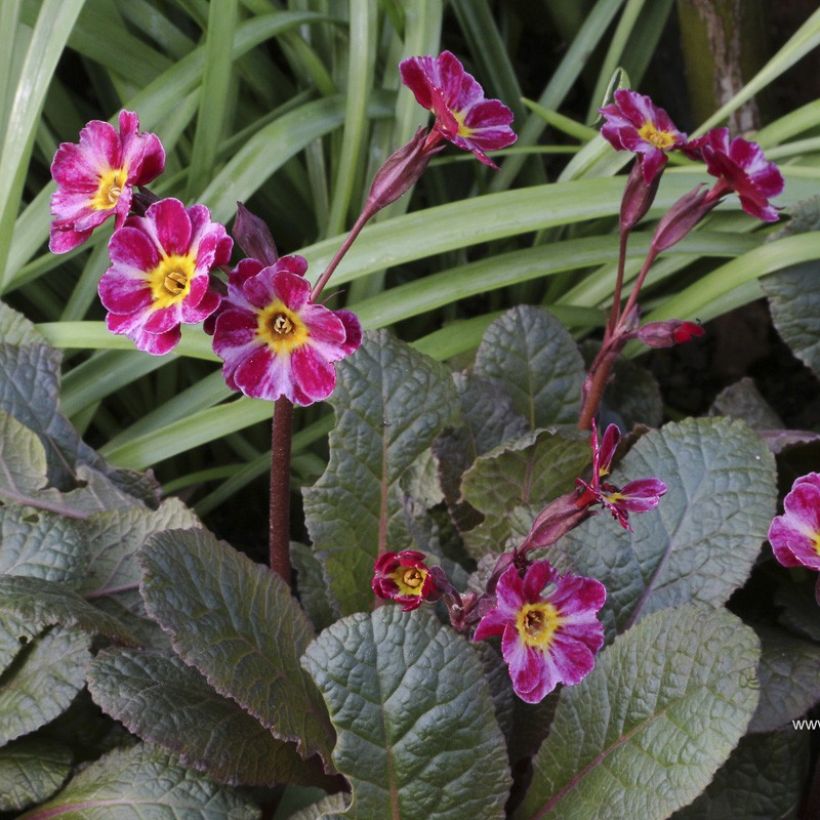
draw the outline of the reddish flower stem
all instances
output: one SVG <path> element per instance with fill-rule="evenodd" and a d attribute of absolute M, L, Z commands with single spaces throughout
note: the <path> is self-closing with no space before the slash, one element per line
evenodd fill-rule
<path fill-rule="evenodd" d="M 291 572 L 289 552 L 290 469 L 292 434 L 293 404 L 283 396 L 275 401 L 272 425 L 272 439 L 269 508 L 269 564 L 271 569 L 290 585 Z"/>
<path fill-rule="evenodd" d="M 627 246 L 629 235 L 629 230 L 621 230 L 620 235 L 618 264 L 617 269 L 617 273 L 612 305 L 609 320 L 605 332 L 604 340 L 607 341 L 613 334 L 618 321 L 620 317 L 620 308 L 622 293 Z"/>
<path fill-rule="evenodd" d="M 621 314 L 622 317 L 628 317 L 632 310 L 636 305 L 639 294 L 648 273 L 657 256 L 657 251 L 651 246 L 649 250 L 636 280 L 626 305 Z"/>

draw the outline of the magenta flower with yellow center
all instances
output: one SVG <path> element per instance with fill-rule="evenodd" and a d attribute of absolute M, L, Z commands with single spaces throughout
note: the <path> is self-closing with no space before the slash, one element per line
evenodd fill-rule
<path fill-rule="evenodd" d="M 114 333 L 128 335 L 140 350 L 156 355 L 168 353 L 179 341 L 181 323 L 199 323 L 216 310 L 221 297 L 210 286 L 210 272 L 214 267 L 229 264 L 232 241 L 221 224 L 211 222 L 209 210 L 202 204 L 187 208 L 178 200 L 170 198 L 156 202 L 148 207 L 144 217 L 131 216 L 122 228 L 114 232 L 109 244 L 111 266 L 101 278 L 98 288 L 102 303 L 108 311 L 107 326 Z"/>
<path fill-rule="evenodd" d="M 639 155 L 643 176 L 646 183 L 650 185 L 666 164 L 668 152 L 685 144 L 686 136 L 678 130 L 666 112 L 653 104 L 649 97 L 627 89 L 619 89 L 614 92 L 615 102 L 599 109 L 606 121 L 601 130 L 601 134 L 617 150 L 627 150 Z"/>
<path fill-rule="evenodd" d="M 777 560 L 786 567 L 803 566 L 816 571 L 820 571 L 820 473 L 813 472 L 796 479 L 784 500 L 784 514 L 777 516 L 772 520 L 768 533 L 768 537 Z"/>
<path fill-rule="evenodd" d="M 594 668 L 594 656 L 604 643 L 604 629 L 597 616 L 606 599 L 606 588 L 594 579 L 570 575 L 561 575 L 546 561 L 538 561 L 529 566 L 522 578 L 515 566 L 510 566 L 501 576 L 496 587 L 496 606 L 483 617 L 474 634 L 474 641 L 500 635 L 502 654 L 508 666 L 514 692 L 527 703 L 538 703 L 559 684 L 576 685 Z"/>
<path fill-rule="evenodd" d="M 387 552 L 380 556 L 375 563 L 371 587 L 376 595 L 382 599 L 394 601 L 402 605 L 402 611 L 411 611 L 419 607 L 423 601 L 434 601 L 441 595 L 432 573 L 426 564 L 424 553 L 412 550 L 404 550 L 399 552 Z"/>
<path fill-rule="evenodd" d="M 53 253 L 66 253 L 86 241 L 94 229 L 113 215 L 118 229 L 122 227 L 131 208 L 133 186 L 146 185 L 164 170 L 165 154 L 159 138 L 153 133 L 139 133 L 139 119 L 135 113 L 124 110 L 119 114 L 119 134 L 109 123 L 95 120 L 88 123 L 81 131 L 79 144 L 61 143 L 51 165 L 51 173 L 58 186 L 51 199 L 51 211 L 55 218 L 51 225 L 49 247 Z"/>
<path fill-rule="evenodd" d="M 283 395 L 292 402 L 304 406 L 327 398 L 334 389 L 336 376 L 333 364 L 357 350 L 362 340 L 361 326 L 353 313 L 345 310 L 334 311 L 312 301 L 310 284 L 304 277 L 308 264 L 302 256 L 291 255 L 281 258 L 268 267 L 256 259 L 244 259 L 230 275 L 227 293 L 214 326 L 213 349 L 224 361 L 223 374 L 228 386 L 249 396 L 274 401 Z"/>
<path fill-rule="evenodd" d="M 484 164 L 493 168 L 497 167 L 485 152 L 504 148 L 515 142 L 517 137 L 510 126 L 514 118 L 511 110 L 498 99 L 486 99 L 481 85 L 468 73 L 455 55 L 446 50 L 437 57 L 429 56 L 411 57 L 400 62 L 401 80 L 414 94 L 419 104 L 433 113 L 436 119 L 432 134 L 434 143 L 436 137 L 442 137 L 461 148 L 471 152 Z"/>

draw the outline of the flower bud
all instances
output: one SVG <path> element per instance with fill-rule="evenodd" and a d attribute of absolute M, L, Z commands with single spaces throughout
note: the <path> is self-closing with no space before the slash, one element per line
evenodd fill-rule
<path fill-rule="evenodd" d="M 702 219 L 718 204 L 719 200 L 710 198 L 702 186 L 700 185 L 679 199 L 661 219 L 658 224 L 652 242 L 652 250 L 656 254 L 662 252 L 675 244 L 685 237 L 695 226 Z"/>
<path fill-rule="evenodd" d="M 637 332 L 637 338 L 649 347 L 658 348 L 663 348 L 685 343 L 697 337 L 703 336 L 705 332 L 699 323 L 679 320 L 670 320 L 666 321 L 652 322 L 641 327 Z"/>
<path fill-rule="evenodd" d="M 620 213 L 620 231 L 629 231 L 645 216 L 655 199 L 661 175 L 657 173 L 650 182 L 646 183 L 640 162 L 635 162 L 628 177 L 622 199 Z"/>
<path fill-rule="evenodd" d="M 242 202 L 237 202 L 237 212 L 232 231 L 234 239 L 247 257 L 258 260 L 266 265 L 274 265 L 278 259 L 278 252 L 269 229 L 264 221 L 248 210 Z"/>
<path fill-rule="evenodd" d="M 369 194 L 366 207 L 374 213 L 398 199 L 414 185 L 426 168 L 433 151 L 426 150 L 426 129 L 420 128 L 409 142 L 391 154 L 375 175 Z M 442 144 L 437 150 L 444 148 Z"/>
<path fill-rule="evenodd" d="M 401 604 L 403 611 L 410 611 L 419 607 L 423 601 L 436 601 L 442 594 L 435 579 L 435 575 L 425 563 L 423 553 L 412 550 L 404 550 L 399 552 L 386 552 L 377 559 L 374 566 L 374 574 L 371 584 L 372 591 L 381 599 L 392 600 Z"/>

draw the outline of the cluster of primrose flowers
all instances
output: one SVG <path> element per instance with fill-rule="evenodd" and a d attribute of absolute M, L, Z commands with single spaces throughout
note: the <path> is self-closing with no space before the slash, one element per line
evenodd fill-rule
<path fill-rule="evenodd" d="M 268 228 L 240 204 L 232 235 L 246 256 L 230 267 L 234 241 L 201 203 L 188 207 L 175 198 L 158 199 L 145 187 L 164 171 L 165 152 L 157 135 L 140 132 L 136 113 L 122 111 L 118 131 L 106 122 L 92 121 L 81 131 L 79 144 L 61 144 L 51 167 L 58 188 L 52 199 L 51 251 L 63 254 L 86 241 L 94 229 L 113 216 L 116 228 L 107 246 L 111 263 L 98 287 L 110 331 L 128 336 L 141 351 L 163 356 L 179 344 L 181 325 L 203 322 L 223 363 L 225 383 L 248 396 L 307 405 L 327 398 L 336 386 L 333 363 L 356 352 L 362 340 L 361 324 L 351 311 L 329 309 L 317 300 L 341 258 L 372 215 L 407 192 L 423 173 L 430 159 L 449 142 L 473 153 L 485 166 L 497 167 L 486 153 L 513 144 L 512 112 L 498 100 L 485 98 L 483 89 L 451 52 L 438 55 L 411 58 L 400 63 L 401 78 L 436 121 L 391 155 L 376 175 L 362 211 L 344 244 L 312 288 L 306 278 L 307 262 L 299 255 L 279 256 Z M 586 379 L 580 428 L 591 429 L 592 473 L 588 480 L 578 477 L 576 489 L 552 502 L 539 514 L 521 545 L 499 556 L 483 593 L 460 594 L 439 567 L 427 565 L 423 552 L 385 552 L 376 561 L 371 588 L 378 597 L 395 601 L 407 611 L 440 599 L 446 604 L 452 625 L 477 641 L 499 635 L 515 692 L 526 702 L 539 702 L 559 684 L 576 685 L 591 671 L 605 635 L 598 616 L 607 594 L 600 580 L 558 573 L 547 560 L 531 561 L 530 552 L 546 548 L 599 509 L 607 509 L 622 527 L 630 529 L 629 514 L 655 509 L 667 488 L 659 478 L 638 479 L 618 488 L 608 478 L 621 433 L 610 424 L 600 442 L 593 419 L 615 357 L 630 337 L 656 347 L 676 345 L 702 333 L 698 324 L 676 320 L 639 325 L 637 295 L 655 256 L 682 238 L 730 192 L 736 192 L 745 211 L 765 221 L 778 219 L 768 199 L 782 192 L 783 178 L 757 145 L 718 129 L 690 142 L 648 97 L 620 89 L 613 104 L 600 110 L 606 121 L 601 132 L 616 149 L 633 151 L 639 157 L 627 181 L 620 215 L 621 243 L 650 208 L 670 150 L 703 160 L 717 182 L 708 192 L 697 188 L 677 202 L 658 223 L 647 259 L 625 307 L 621 310 L 622 269 L 603 343 Z M 781 563 L 820 569 L 820 476 L 816 472 L 799 480 L 786 500 L 786 513 L 773 521 L 769 537 Z"/>

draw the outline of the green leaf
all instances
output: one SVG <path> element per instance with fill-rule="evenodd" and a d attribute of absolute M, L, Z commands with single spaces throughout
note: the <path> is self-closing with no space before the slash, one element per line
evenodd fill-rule
<path fill-rule="evenodd" d="M 45 451 L 42 444 L 36 435 L 12 416 L 0 411 L 0 494 L 14 501 L 20 496 L 37 491 L 45 486 L 47 466 Z"/>
<path fill-rule="evenodd" d="M 338 421 L 329 438 L 330 458 L 326 471 L 312 488 L 304 490 L 305 519 L 314 548 L 324 563 L 329 594 L 335 610 L 343 614 L 371 608 L 373 599 L 370 587 L 374 559 L 385 550 L 401 550 L 413 543 L 406 525 L 400 483 L 406 472 L 453 416 L 456 405 L 455 392 L 447 368 L 422 355 L 384 331 L 367 334 L 357 354 L 337 365 L 337 385 L 331 400 Z"/>
<path fill-rule="evenodd" d="M 331 605 L 327 598 L 325 582 L 321 563 L 317 555 L 306 545 L 296 542 L 291 542 L 290 549 L 291 561 L 297 573 L 297 584 L 299 599 L 309 616 L 314 627 L 317 631 L 325 628 L 335 621 Z"/>
<path fill-rule="evenodd" d="M 171 530 L 152 535 L 138 556 L 143 569 L 142 594 L 148 612 L 170 636 L 175 651 L 187 663 L 195 667 L 218 693 L 233 699 L 281 740 L 295 741 L 304 758 L 318 752 L 328 760 L 332 734 L 321 699 L 309 677 L 300 669 L 298 660 L 314 633 L 308 619 L 281 578 L 202 530 Z"/>
<path fill-rule="evenodd" d="M 235 785 L 271 786 L 286 783 L 320 785 L 324 782 L 321 767 L 314 758 L 313 767 L 305 763 L 296 752 L 295 745 L 278 740 L 233 700 L 219 695 L 197 671 L 172 654 L 138 650 L 105 650 L 94 659 L 88 672 L 88 686 L 94 701 L 106 712 L 144 740 L 155 743 L 176 754 L 184 765 L 206 773 L 219 782 Z"/>
<path fill-rule="evenodd" d="M 631 480 L 655 476 L 669 487 L 656 510 L 630 516 L 633 533 L 622 530 L 605 511 L 588 520 L 558 543 L 551 553 L 561 566 L 571 566 L 576 573 L 606 580 L 609 596 L 602 616 L 609 629 L 623 630 L 649 613 L 693 600 L 719 606 L 745 581 L 760 550 L 775 511 L 776 493 L 774 459 L 760 439 L 741 421 L 700 418 L 671 423 L 642 437 L 613 473 L 612 482 L 621 487 Z"/>
<path fill-rule="evenodd" d="M 502 552 L 509 538 L 519 532 L 517 507 L 529 510 L 530 523 L 547 503 L 562 494 L 571 491 L 575 485 L 575 479 L 580 476 L 590 461 L 590 450 L 587 436 L 576 431 L 569 431 L 559 434 L 549 429 L 527 434 L 516 441 L 506 443 L 479 457 L 470 469 L 465 472 L 462 482 L 462 497 L 485 517 L 478 527 L 463 534 L 465 543 L 471 555 L 477 559 L 489 552 Z"/>
<path fill-rule="evenodd" d="M 489 326 L 476 353 L 475 372 L 484 378 L 496 380 L 512 399 L 514 408 L 528 420 L 531 429 L 562 423 L 574 423 L 580 410 L 581 391 L 584 375 L 583 361 L 572 338 L 560 322 L 545 310 L 529 306 L 520 306 L 511 309 Z"/>
<path fill-rule="evenodd" d="M 820 378 L 820 262 L 811 261 L 790 267 L 761 279 L 761 285 L 768 298 L 772 319 L 779 334 L 801 361 Z"/>
<path fill-rule="evenodd" d="M 774 599 L 775 604 L 782 609 L 779 620 L 785 627 L 820 644 L 820 619 L 818 619 L 818 607 L 815 596 L 815 582 L 813 578 L 804 580 L 799 584 L 788 574 L 779 572 L 777 579 L 777 588 Z"/>
<path fill-rule="evenodd" d="M 820 700 L 820 647 L 813 643 L 799 639 L 782 630 L 769 627 L 761 627 L 757 629 L 762 645 L 762 651 L 758 675 L 760 683 L 760 701 L 756 712 L 749 726 L 749 732 L 769 732 L 784 727 L 791 728 L 790 721 L 801 717 Z"/>
<path fill-rule="evenodd" d="M 22 816 L 28 820 L 38 820 L 55 816 L 88 820 L 131 820 L 135 817 L 152 818 L 183 818 L 193 820 L 251 820 L 258 817 L 258 809 L 236 791 L 213 783 L 203 776 L 178 765 L 170 755 L 144 743 L 130 748 L 114 750 L 79 773 L 55 798 Z"/>
<path fill-rule="evenodd" d="M 95 514 L 85 522 L 84 530 L 88 551 L 89 568 L 79 589 L 89 599 L 112 597 L 133 611 L 142 610 L 138 592 L 141 573 L 136 560 L 136 553 L 151 534 L 169 529 L 201 527 L 197 516 L 176 498 L 169 498 L 164 501 L 156 511 L 143 508 L 132 508 Z"/>
<path fill-rule="evenodd" d="M 302 661 L 322 690 L 339 736 L 333 755 L 335 766 L 352 782 L 353 802 L 345 816 L 360 818 L 388 818 L 416 820 L 451 817 L 503 818 L 510 778 L 503 737 L 493 715 L 493 706 L 479 659 L 467 642 L 425 610 L 402 614 L 398 607 L 385 606 L 372 613 L 351 615 L 325 630 L 308 648 Z"/>
<path fill-rule="evenodd" d="M 92 635 L 102 635 L 123 644 L 131 645 L 135 643 L 134 638 L 120 622 L 88 603 L 75 592 L 61 584 L 38 578 L 0 575 L 0 613 L 13 615 L 25 621 L 28 628 L 42 629 L 55 624 L 74 628 Z"/>
<path fill-rule="evenodd" d="M 0 674 L 4 671 L 23 647 L 36 637 L 41 629 L 31 624 L 24 618 L 7 612 L 0 612 Z"/>
<path fill-rule="evenodd" d="M 533 761 L 533 781 L 516 818 L 648 818 L 663 818 L 695 799 L 740 739 L 757 703 L 757 691 L 752 685 L 760 647 L 753 631 L 727 611 L 689 605 L 653 614 L 621 636 L 600 655 L 596 668 L 580 685 L 563 689 L 549 736 Z"/>
<path fill-rule="evenodd" d="M 26 507 L 10 506 L 0 506 L 0 575 L 24 576 L 62 582 L 74 588 L 80 584 L 88 563 L 87 547 L 83 531 L 77 522 L 48 512 L 38 512 Z"/>
<path fill-rule="evenodd" d="M 288 816 L 288 820 L 334 820 L 339 815 L 345 814 L 348 807 L 349 796 L 344 793 L 336 793 L 325 797 L 318 801 L 307 806 L 293 814 Z"/>
<path fill-rule="evenodd" d="M 69 748 L 61 744 L 32 737 L 27 737 L 11 743 L 0 750 L 0 811 L 20 810 L 33 803 L 41 802 L 53 794 L 60 787 L 67 777 L 71 769 L 72 753 Z"/>
<path fill-rule="evenodd" d="M 797 817 L 802 794 L 809 768 L 809 732 L 784 732 L 745 736 L 704 792 L 697 800 L 672 816 L 672 820 L 726 820 L 731 817 L 746 820 L 767 820 Z"/>
<path fill-rule="evenodd" d="M 91 659 L 89 650 L 91 639 L 89 635 L 57 627 L 40 637 L 18 654 L 0 682 L 0 746 L 37 729 L 60 715 L 84 686 L 86 668 Z"/>
<path fill-rule="evenodd" d="M 745 377 L 726 387 L 718 394 L 709 410 L 710 415 L 726 416 L 743 420 L 747 424 L 754 430 L 778 430 L 784 427 L 784 423 L 760 393 L 752 379 Z"/>

